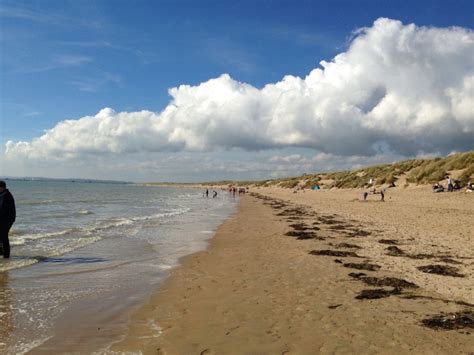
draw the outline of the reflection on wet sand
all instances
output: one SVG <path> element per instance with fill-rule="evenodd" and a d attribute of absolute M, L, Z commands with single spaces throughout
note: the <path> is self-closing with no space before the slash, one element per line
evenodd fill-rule
<path fill-rule="evenodd" d="M 0 353 L 4 353 L 6 352 L 8 340 L 14 328 L 13 320 L 13 316 L 11 308 L 11 290 L 9 287 L 9 276 L 8 272 L 0 273 Z"/>

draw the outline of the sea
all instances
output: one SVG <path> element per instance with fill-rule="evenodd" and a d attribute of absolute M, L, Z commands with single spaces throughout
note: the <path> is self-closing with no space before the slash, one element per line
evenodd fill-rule
<path fill-rule="evenodd" d="M 204 249 L 218 227 L 236 209 L 236 198 L 220 189 L 216 198 L 206 198 L 203 189 L 148 186 L 133 184 L 119 184 L 49 181 L 7 181 L 8 188 L 14 196 L 17 209 L 17 220 L 10 233 L 11 260 L 0 258 L 0 353 L 21 354 L 50 343 L 60 347 L 51 350 L 67 350 L 69 345 L 83 344 L 82 350 L 89 352 L 104 350 L 124 331 L 130 311 L 144 302 L 178 264 L 182 257 Z M 87 329 L 93 327 L 102 330 L 94 337 Z M 159 337 L 159 325 L 155 326 Z"/>

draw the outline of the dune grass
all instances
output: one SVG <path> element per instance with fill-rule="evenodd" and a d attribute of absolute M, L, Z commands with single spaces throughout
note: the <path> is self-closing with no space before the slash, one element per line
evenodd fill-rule
<path fill-rule="evenodd" d="M 350 171 L 343 171 L 335 172 L 306 174 L 301 176 L 259 181 L 225 181 L 209 183 L 205 183 L 205 185 L 230 185 L 237 184 L 241 186 L 276 186 L 284 188 L 289 188 L 302 187 L 309 188 L 315 185 L 319 185 L 324 188 L 334 187 L 343 188 L 356 188 L 367 187 L 370 179 L 374 179 L 377 185 L 397 183 L 401 176 L 405 176 L 407 183 L 416 185 L 425 184 L 430 184 L 444 180 L 449 176 L 452 171 L 460 171 L 459 179 L 463 187 L 470 181 L 474 181 L 474 151 L 450 155 L 442 158 L 440 157 L 432 159 L 414 159 L 401 161 L 390 164 L 383 164 L 372 166 Z"/>

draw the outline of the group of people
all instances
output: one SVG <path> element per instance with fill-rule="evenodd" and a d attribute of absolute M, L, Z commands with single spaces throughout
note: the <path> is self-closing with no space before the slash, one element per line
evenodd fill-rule
<path fill-rule="evenodd" d="M 369 191 L 370 192 L 365 191 L 363 194 L 363 200 L 366 201 L 368 201 L 367 200 L 369 193 L 374 194 L 380 194 L 381 196 L 381 201 L 384 202 L 385 200 L 385 192 L 386 192 L 385 188 L 381 188 L 378 192 L 374 186 L 374 188 Z"/>
<path fill-rule="evenodd" d="M 239 196 L 240 194 L 244 194 L 249 191 L 249 188 L 247 187 L 240 187 L 230 186 L 227 188 L 222 187 L 221 189 L 222 191 L 226 191 L 226 190 L 235 197 L 238 192 Z M 209 189 L 206 189 L 203 196 L 204 196 L 208 198 L 210 193 Z M 215 190 L 212 190 L 212 197 L 215 198 L 216 198 L 218 194 L 217 193 Z"/>
<path fill-rule="evenodd" d="M 375 186 L 375 179 L 370 178 L 368 183 L 369 191 L 365 191 L 363 194 L 363 200 L 366 201 L 367 201 L 369 194 L 380 194 L 381 196 L 381 201 L 384 202 L 385 200 L 385 194 L 386 190 L 383 186 L 378 192 Z M 389 187 L 395 187 L 395 184 L 392 182 Z"/>
<path fill-rule="evenodd" d="M 205 194 L 206 198 L 210 197 L 209 196 L 209 189 L 206 189 Z M 217 193 L 214 189 L 213 192 L 212 198 L 216 198 L 217 197 Z"/>
<path fill-rule="evenodd" d="M 456 190 L 460 190 L 461 188 L 460 182 L 456 180 L 454 180 L 450 177 L 448 177 L 447 180 L 447 190 L 448 192 L 452 192 Z M 433 191 L 436 192 L 444 192 L 445 188 L 441 183 L 435 183 L 432 187 Z M 471 184 L 470 182 L 467 187 L 466 191 L 468 191 Z"/>
<path fill-rule="evenodd" d="M 16 211 L 15 202 L 13 196 L 7 188 L 5 181 L 0 181 L 0 241 L 1 245 L 0 254 L 2 253 L 4 258 L 10 258 L 10 253 L 9 232 L 16 218 Z"/>

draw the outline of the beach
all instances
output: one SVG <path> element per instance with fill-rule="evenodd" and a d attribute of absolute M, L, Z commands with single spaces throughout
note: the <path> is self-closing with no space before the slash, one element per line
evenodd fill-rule
<path fill-rule="evenodd" d="M 474 346 L 472 327 L 447 330 L 429 328 L 427 320 L 442 313 L 472 312 L 474 300 L 472 220 L 474 216 L 474 203 L 469 193 L 434 194 L 427 188 L 393 189 L 388 191 L 385 202 L 379 202 L 379 195 L 369 195 L 369 202 L 361 202 L 361 190 L 310 191 L 295 193 L 288 189 L 262 188 L 241 199 L 239 209 L 219 228 L 208 249 L 184 258 L 181 265 L 147 303 L 132 315 L 127 333 L 123 340 L 112 347 L 116 351 L 171 354 L 248 354 L 380 353 L 471 353 Z M 417 266 L 442 265 L 457 269 L 458 277 L 421 272 Z M 386 290 L 382 298 L 359 299 L 364 290 Z M 317 251 L 353 252 L 348 256 L 327 256 Z M 404 254 L 395 256 L 391 252 L 393 245 Z M 309 227 L 300 235 L 302 224 Z M 295 230 L 295 236 L 284 235 Z M 359 268 L 361 264 L 372 271 Z M 390 281 L 398 286 L 390 287 Z"/>

